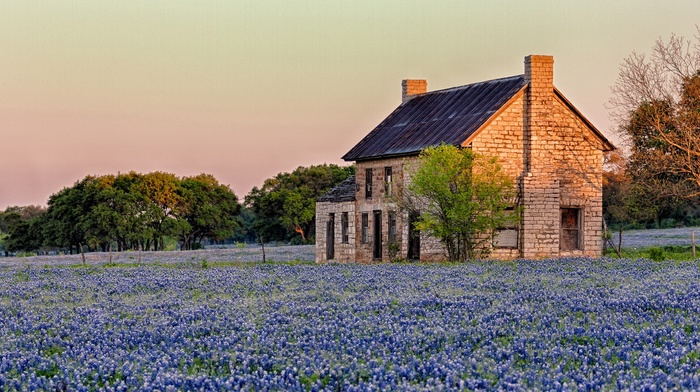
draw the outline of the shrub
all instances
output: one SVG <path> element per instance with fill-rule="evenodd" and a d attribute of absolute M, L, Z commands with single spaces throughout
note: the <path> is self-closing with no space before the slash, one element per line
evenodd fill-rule
<path fill-rule="evenodd" d="M 654 247 L 656 248 L 650 248 L 649 251 L 649 257 L 651 260 L 658 261 L 662 261 L 665 259 L 664 250 L 660 248 Z"/>

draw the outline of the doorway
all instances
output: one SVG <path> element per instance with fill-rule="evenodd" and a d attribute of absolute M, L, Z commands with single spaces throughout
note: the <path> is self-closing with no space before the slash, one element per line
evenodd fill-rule
<path fill-rule="evenodd" d="M 376 209 L 373 214 L 373 260 L 380 260 L 382 257 L 382 212 Z"/>
<path fill-rule="evenodd" d="M 409 226 L 408 233 L 408 249 L 407 260 L 420 260 L 420 232 L 416 229 L 415 224 L 418 220 L 418 213 L 410 213 L 408 222 Z"/>
<path fill-rule="evenodd" d="M 335 214 L 331 213 L 329 216 L 327 223 L 326 236 L 326 260 L 332 260 L 335 258 L 334 249 L 335 232 L 334 228 L 335 228 L 334 222 L 335 218 Z"/>

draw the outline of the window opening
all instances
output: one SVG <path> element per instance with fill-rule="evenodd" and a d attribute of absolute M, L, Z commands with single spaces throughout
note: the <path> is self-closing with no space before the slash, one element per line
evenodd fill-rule
<path fill-rule="evenodd" d="M 394 211 L 390 211 L 388 215 L 388 219 L 389 241 L 392 242 L 396 242 L 397 237 L 396 234 L 396 212 Z"/>
<path fill-rule="evenodd" d="M 561 208 L 560 243 L 560 250 L 564 251 L 579 250 L 581 249 L 581 243 L 580 239 L 581 229 L 581 210 L 577 208 Z"/>
<path fill-rule="evenodd" d="M 362 213 L 361 218 L 361 242 L 363 243 L 367 243 L 368 241 L 368 214 L 366 213 Z"/>
<path fill-rule="evenodd" d="M 372 169 L 370 168 L 366 169 L 365 178 L 365 197 L 367 198 L 371 198 L 372 196 Z"/>
<path fill-rule="evenodd" d="M 385 194 L 387 196 L 391 196 L 392 194 L 392 167 L 388 166 L 390 167 L 385 167 L 384 172 Z"/>
<path fill-rule="evenodd" d="M 342 243 L 348 243 L 349 241 L 349 226 L 348 213 L 344 211 L 341 215 L 341 226 L 342 240 L 341 238 Z"/>
<path fill-rule="evenodd" d="M 516 225 L 517 220 L 513 219 L 511 223 L 507 223 L 502 226 L 497 228 L 494 234 L 493 241 L 493 246 L 496 248 L 518 248 L 519 242 L 519 231 L 517 223 Z M 509 207 L 505 209 L 506 214 L 514 214 L 515 211 L 514 207 Z"/>

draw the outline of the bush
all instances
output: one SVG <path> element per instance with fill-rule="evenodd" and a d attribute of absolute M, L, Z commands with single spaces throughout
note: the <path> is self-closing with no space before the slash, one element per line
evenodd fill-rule
<path fill-rule="evenodd" d="M 390 241 L 388 244 L 388 252 L 390 260 L 396 262 L 401 261 L 401 260 L 398 256 L 400 251 L 401 243 L 397 241 Z"/>
<path fill-rule="evenodd" d="M 662 261 L 665 259 L 664 250 L 660 248 L 650 248 L 649 251 L 649 257 L 651 260 L 658 261 Z"/>

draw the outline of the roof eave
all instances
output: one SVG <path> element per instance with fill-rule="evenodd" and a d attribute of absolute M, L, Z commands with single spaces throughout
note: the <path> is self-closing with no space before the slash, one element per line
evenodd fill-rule
<path fill-rule="evenodd" d="M 387 159 L 404 157 L 417 156 L 420 154 L 420 151 L 413 151 L 409 152 L 390 154 L 385 154 L 373 156 L 357 158 L 346 158 L 345 155 L 342 159 L 348 162 L 361 162 L 374 160 Z"/>

